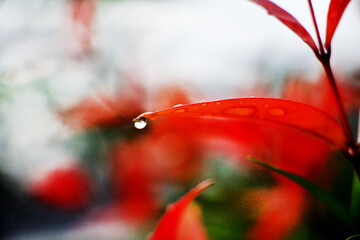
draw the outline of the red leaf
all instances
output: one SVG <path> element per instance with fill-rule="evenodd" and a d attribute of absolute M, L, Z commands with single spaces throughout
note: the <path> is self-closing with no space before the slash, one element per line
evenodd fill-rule
<path fill-rule="evenodd" d="M 156 228 L 148 240 L 179 240 L 179 227 L 183 219 L 185 212 L 188 208 L 192 201 L 201 193 L 208 188 L 213 185 L 213 180 L 207 180 L 202 182 L 194 188 L 178 201 L 176 203 L 169 205 L 166 212 L 160 220 Z"/>
<path fill-rule="evenodd" d="M 241 121 L 254 123 L 268 126 L 276 128 L 294 128 L 310 134 L 324 140 L 340 149 L 344 149 L 345 145 L 345 138 L 340 124 L 333 118 L 326 113 L 314 107 L 304 104 L 281 99 L 261 98 L 236 98 L 216 101 L 206 102 L 176 106 L 165 110 L 151 113 L 145 113 L 137 117 L 134 121 L 136 125 L 148 119 L 153 120 L 160 116 L 196 117 L 212 117 L 236 119 Z"/>
<path fill-rule="evenodd" d="M 287 180 L 282 179 L 282 182 L 277 186 L 273 188 L 264 190 L 255 189 L 248 192 L 246 197 L 252 202 L 252 208 L 258 215 L 253 226 L 247 234 L 247 239 L 256 240 L 260 239 L 262 240 L 285 239 L 288 234 L 301 222 L 301 218 L 303 213 L 306 201 L 303 189 L 299 186 Z M 281 207 L 286 205 L 286 211 Z"/>
<path fill-rule="evenodd" d="M 139 224 L 152 218 L 158 206 L 156 195 L 154 192 L 154 186 L 156 186 L 156 172 L 155 174 L 153 164 L 149 156 L 147 145 L 142 142 L 136 141 L 136 143 L 124 143 L 117 145 L 112 157 L 112 167 L 111 165 L 113 179 L 115 182 L 113 183 L 114 187 L 112 190 L 114 195 L 114 200 L 119 210 L 119 215 L 128 222 Z"/>
<path fill-rule="evenodd" d="M 303 26 L 290 14 L 279 6 L 268 0 L 249 0 L 261 6 L 267 10 L 269 14 L 275 17 L 279 20 L 289 28 L 295 33 L 306 43 L 310 46 L 315 53 L 318 53 L 318 49 L 314 41 L 311 36 Z"/>
<path fill-rule="evenodd" d="M 66 168 L 62 169 L 56 169 L 48 173 L 42 178 L 32 183 L 29 190 L 34 197 L 44 203 L 59 209 L 70 210 L 76 210 L 85 208 L 88 204 L 91 198 L 92 187 L 92 183 L 90 179 L 85 172 L 80 169 L 76 168 Z"/>
<path fill-rule="evenodd" d="M 200 207 L 196 204 L 191 204 L 186 211 L 181 224 L 179 228 L 179 230 L 177 238 L 179 240 L 208 240 L 208 238 L 202 219 L 201 211 Z"/>
<path fill-rule="evenodd" d="M 92 30 L 94 17 L 96 9 L 96 0 L 71 0 L 69 4 L 70 4 L 71 15 L 73 27 L 73 34 L 77 43 L 81 49 L 82 53 L 86 54 L 91 52 L 92 48 Z"/>
<path fill-rule="evenodd" d="M 60 113 L 63 120 L 76 128 L 82 128 L 87 129 L 99 127 L 107 127 L 120 126 L 127 122 L 142 111 L 142 107 L 140 102 L 136 98 L 130 94 L 119 94 L 119 97 L 113 98 L 110 96 L 102 94 L 98 94 L 98 95 L 90 97 L 84 99 L 75 106 Z"/>
<path fill-rule="evenodd" d="M 327 19 L 327 24 L 326 37 L 325 48 L 330 49 L 332 39 L 336 29 L 343 14 L 350 0 L 332 0 L 329 7 Z"/>

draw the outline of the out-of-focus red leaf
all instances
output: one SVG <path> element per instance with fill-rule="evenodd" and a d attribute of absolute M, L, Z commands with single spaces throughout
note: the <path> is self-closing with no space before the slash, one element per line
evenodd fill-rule
<path fill-rule="evenodd" d="M 135 115 L 142 111 L 142 105 L 138 99 L 130 94 L 119 94 L 119 96 L 114 98 L 107 95 L 102 94 L 98 94 L 98 95 L 86 98 L 79 103 L 75 106 L 60 113 L 65 122 L 69 123 L 73 126 L 77 128 L 81 128 L 85 129 L 97 127 L 104 127 L 119 126 L 128 122 Z"/>
<path fill-rule="evenodd" d="M 57 169 L 48 173 L 42 178 L 32 183 L 29 190 L 32 196 L 48 205 L 52 206 L 56 208 L 67 210 L 76 210 L 81 209 L 87 206 L 91 197 L 92 185 L 90 180 L 88 176 L 81 170 L 77 168 L 66 168 L 62 169 Z"/>
<path fill-rule="evenodd" d="M 156 186 L 157 176 L 156 169 L 151 166 L 152 162 L 147 155 L 149 150 L 140 142 L 136 142 L 136 144 L 129 143 L 118 146 L 115 150 L 112 158 L 113 164 L 111 167 L 114 180 L 114 188 L 113 190 L 117 208 L 119 209 L 119 216 L 128 221 L 134 223 L 140 223 L 152 218 L 158 206 L 153 188 Z"/>
<path fill-rule="evenodd" d="M 183 104 L 191 103 L 191 101 L 188 95 L 184 89 L 177 87 L 172 86 L 168 86 L 163 88 L 159 90 L 160 91 L 152 96 L 152 98 L 153 106 L 157 106 L 159 108 L 168 108 L 180 103 Z"/>
<path fill-rule="evenodd" d="M 345 149 L 345 138 L 340 124 L 333 118 L 326 113 L 320 110 L 305 104 L 280 99 L 262 98 L 237 98 L 223 100 L 183 105 L 152 113 L 144 113 L 137 117 L 134 121 L 144 121 L 147 119 L 153 120 L 160 116 L 189 117 L 212 117 L 236 119 L 242 121 L 255 123 L 265 125 L 276 128 L 294 128 L 310 134 L 322 139 L 340 149 Z"/>
<path fill-rule="evenodd" d="M 247 195 L 248 201 L 252 202 L 252 207 L 258 211 L 255 211 L 260 216 L 254 216 L 256 220 L 254 225 L 251 230 L 247 234 L 249 239 L 257 240 L 260 239 L 265 240 L 284 239 L 289 232 L 298 224 L 301 219 L 305 203 L 303 191 L 298 185 L 289 181 L 282 181 L 282 184 L 272 189 L 262 190 L 256 190 L 250 191 Z M 282 208 L 286 205 L 286 209 Z"/>
<path fill-rule="evenodd" d="M 295 33 L 306 43 L 310 46 L 315 53 L 317 53 L 318 49 L 314 41 L 311 36 L 303 26 L 290 14 L 279 6 L 268 0 L 249 0 L 261 6 L 267 10 L 269 14 L 275 17 L 279 20 L 289 28 Z"/>
<path fill-rule="evenodd" d="M 70 3 L 71 11 L 71 15 L 73 26 L 73 33 L 83 53 L 88 54 L 92 49 L 92 45 L 91 41 L 92 33 L 92 27 L 93 19 L 95 14 L 96 6 L 96 0 L 71 0 Z"/>
<path fill-rule="evenodd" d="M 326 82 L 328 81 L 325 75 L 321 75 L 315 82 L 311 82 L 307 81 L 300 76 L 295 77 L 291 77 L 287 79 L 282 93 L 281 98 L 306 104 L 313 106 L 321 110 L 326 112 L 333 117 L 337 117 L 336 103 L 333 92 L 331 86 Z M 337 75 L 339 80 L 338 83 L 339 92 L 341 93 L 342 101 L 346 112 L 357 111 L 359 106 L 358 104 L 360 101 L 360 81 L 357 81 L 355 74 L 355 79 L 347 79 L 343 77 L 338 73 Z"/>
<path fill-rule="evenodd" d="M 337 115 L 334 96 L 331 88 L 327 81 L 326 77 L 321 77 L 315 82 L 310 82 L 306 80 L 300 76 L 292 77 L 286 79 L 281 97 L 283 99 L 299 102 L 313 106 L 323 111 L 327 112 L 330 116 L 336 117 Z"/>
<path fill-rule="evenodd" d="M 350 0 L 332 0 L 329 7 L 327 19 L 327 24 L 326 37 L 325 48 L 330 49 L 332 39 L 340 20 Z"/>
<path fill-rule="evenodd" d="M 149 240 L 180 240 L 180 231 L 186 231 L 186 229 L 180 229 L 185 212 L 188 208 L 192 201 L 202 192 L 214 184 L 212 180 L 206 180 L 201 183 L 194 188 L 183 197 L 177 202 L 168 206 L 166 213 L 164 214 L 153 233 L 149 238 Z M 182 233 L 181 236 L 185 236 Z M 185 239 L 190 239 L 189 237 Z"/>

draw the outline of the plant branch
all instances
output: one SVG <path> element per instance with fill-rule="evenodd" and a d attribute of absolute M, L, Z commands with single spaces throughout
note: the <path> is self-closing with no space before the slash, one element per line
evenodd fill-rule
<path fill-rule="evenodd" d="M 325 54 L 325 55 L 318 57 L 325 71 L 326 75 L 334 94 L 336 102 L 336 106 L 339 119 L 345 135 L 347 148 L 345 152 L 345 155 L 351 163 L 358 178 L 360 181 L 360 155 L 358 147 L 355 140 L 345 111 L 343 107 L 341 99 L 336 83 L 331 67 L 330 62 L 330 58 L 329 54 Z"/>
<path fill-rule="evenodd" d="M 311 0 L 308 0 L 310 10 L 318 41 L 319 47 L 319 52 L 315 52 L 316 56 L 321 63 L 325 71 L 327 78 L 335 97 L 337 113 L 346 139 L 346 144 L 347 148 L 345 152 L 346 157 L 347 157 L 353 166 L 357 176 L 360 181 L 360 153 L 352 132 L 346 113 L 344 109 L 338 89 L 332 70 L 330 63 L 331 50 L 330 45 L 328 49 L 327 47 L 327 52 L 325 52 L 322 41 L 320 35 L 316 19 L 313 7 Z"/>
<path fill-rule="evenodd" d="M 320 55 L 325 55 L 325 53 L 322 42 L 319 31 L 313 7 L 311 0 L 308 0 L 308 2 L 310 10 L 312 17 L 313 22 L 315 29 L 318 41 L 319 48 L 320 52 Z"/>
<path fill-rule="evenodd" d="M 317 57 L 321 63 L 324 69 L 329 82 L 335 96 L 337 112 L 346 138 L 348 149 L 348 154 L 353 157 L 359 154 L 357 150 L 357 146 L 347 117 L 341 99 L 336 83 L 331 67 L 330 62 L 330 48 L 328 52 L 325 52 L 322 41 L 320 35 L 316 19 L 313 7 L 311 0 L 308 0 L 308 2 L 313 22 L 315 28 L 319 46 L 320 53 L 316 54 Z"/>
<path fill-rule="evenodd" d="M 349 122 L 342 104 L 341 98 L 339 93 L 335 79 L 330 65 L 330 61 L 329 57 L 325 57 L 320 59 L 331 87 L 335 96 L 337 110 L 339 117 L 340 122 L 344 131 L 348 147 L 352 147 L 354 149 L 349 150 L 349 155 L 353 155 L 357 152 L 355 148 L 356 148 L 356 144 Z M 353 150 L 353 152 L 350 151 Z"/>

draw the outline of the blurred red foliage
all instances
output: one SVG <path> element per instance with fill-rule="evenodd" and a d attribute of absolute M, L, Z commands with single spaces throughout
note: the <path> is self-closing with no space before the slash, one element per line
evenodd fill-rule
<path fill-rule="evenodd" d="M 241 166 L 255 167 L 248 160 L 244 161 L 248 155 L 253 155 L 280 168 L 294 173 L 327 187 L 332 183 L 323 181 L 323 172 L 318 169 L 325 169 L 328 157 L 335 148 L 325 141 L 299 129 L 285 128 L 279 128 L 269 125 L 251 121 L 242 121 L 232 118 L 219 118 L 179 117 L 174 116 L 161 118 L 148 123 L 147 133 L 127 140 L 116 141 L 112 142 L 111 151 L 109 173 L 113 186 L 114 202 L 110 209 L 123 219 L 133 223 L 140 223 L 153 219 L 161 204 L 159 189 L 169 182 L 187 183 L 199 176 L 204 165 L 202 161 L 203 156 L 209 152 L 223 151 L 241 161 Z M 258 199 L 251 207 L 258 213 L 253 226 L 247 235 L 249 239 L 282 239 L 298 224 L 307 205 L 302 189 L 285 179 L 274 175 L 277 186 L 264 191 L 256 192 Z M 65 120 L 84 130 L 93 128 L 112 127 L 121 127 L 145 108 L 138 95 L 130 92 L 120 92 L 114 99 L 102 94 L 101 97 L 85 99 L 73 108 L 61 113 Z M 299 80 L 289 80 L 284 90 L 283 97 L 315 106 L 333 114 L 333 109 L 329 109 L 331 98 L 327 89 L 314 86 Z M 162 92 L 159 96 L 152 99 L 153 108 L 168 108 L 180 103 L 185 104 L 189 102 L 187 95 L 183 90 L 170 88 Z M 194 211 L 194 224 L 183 228 L 189 230 L 198 224 L 197 216 Z M 212 144 L 224 140 L 228 142 L 227 146 Z M 355 94 L 346 96 L 350 99 L 359 97 Z M 285 210 L 280 205 L 286 205 Z M 351 107 L 351 99 L 348 106 Z"/>
<path fill-rule="evenodd" d="M 158 200 L 156 196 L 155 188 L 158 183 L 157 170 L 147 153 L 147 146 L 142 144 L 141 141 L 136 144 L 127 143 L 116 148 L 112 158 L 113 161 L 112 170 L 114 190 L 114 200 L 116 204 L 117 212 L 127 221 L 136 223 L 143 222 L 152 218 L 159 206 Z"/>
<path fill-rule="evenodd" d="M 255 190 L 248 193 L 249 195 L 253 194 L 258 195 L 251 198 L 252 200 L 253 208 L 256 209 L 257 214 L 254 214 L 256 223 L 253 227 L 247 234 L 247 239 L 257 239 L 270 240 L 283 239 L 293 228 L 297 226 L 301 219 L 305 206 L 304 191 L 297 185 L 289 181 L 285 183 L 283 180 L 282 184 L 270 190 Z"/>
<path fill-rule="evenodd" d="M 80 210 L 87 207 L 92 197 L 93 187 L 93 183 L 88 175 L 82 169 L 75 167 L 69 167 L 67 168 L 59 168 L 46 173 L 43 177 L 33 182 L 29 188 L 30 194 L 35 198 L 48 205 L 59 209 L 68 210 Z"/>
<path fill-rule="evenodd" d="M 291 77 L 287 78 L 285 84 L 283 92 L 281 96 L 282 98 L 304 103 L 313 106 L 326 112 L 332 116 L 336 118 L 337 116 L 335 105 L 334 95 L 330 86 L 327 81 L 326 76 L 323 75 L 314 82 L 307 81 L 300 76 L 296 77 Z M 354 81 L 345 80 L 340 77 L 341 81 L 338 82 L 338 86 L 342 100 L 342 101 L 347 112 L 353 111 L 358 109 L 358 104 L 360 101 L 360 85 Z"/>
<path fill-rule="evenodd" d="M 81 53 L 87 54 L 91 52 L 92 48 L 92 38 L 93 24 L 96 7 L 96 0 L 70 0 L 70 7 L 72 23 L 73 33 L 77 42 L 81 49 Z"/>
<path fill-rule="evenodd" d="M 144 111 L 139 97 L 142 93 L 141 89 L 135 86 L 121 92 L 120 92 L 114 97 L 104 94 L 99 94 L 86 98 L 74 106 L 60 113 L 63 120 L 76 128 L 82 129 L 83 130 L 92 128 L 111 127 L 121 126 L 122 125 L 127 124 L 138 114 Z"/>

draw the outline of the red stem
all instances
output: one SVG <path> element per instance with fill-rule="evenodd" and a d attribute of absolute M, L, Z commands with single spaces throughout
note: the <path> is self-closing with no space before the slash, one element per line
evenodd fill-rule
<path fill-rule="evenodd" d="M 330 58 L 325 56 L 326 57 L 321 57 L 320 60 L 322 64 L 326 74 L 328 80 L 333 91 L 335 97 L 337 110 L 340 121 L 341 124 L 344 131 L 345 137 L 346 137 L 347 145 L 347 146 L 352 149 L 349 149 L 350 154 L 353 155 L 357 152 L 355 139 L 354 138 L 349 122 L 344 109 L 342 103 L 334 76 L 330 65 Z M 352 151 L 353 153 L 350 152 Z"/>
<path fill-rule="evenodd" d="M 314 12 L 313 6 L 311 0 L 308 0 L 308 2 L 313 22 L 315 28 L 319 46 L 319 53 L 315 52 L 316 56 L 321 63 L 325 71 L 327 78 L 335 97 L 338 116 L 345 135 L 346 140 L 346 144 L 348 148 L 345 152 L 346 157 L 347 157 L 353 166 L 356 173 L 360 181 L 360 153 L 352 132 L 346 113 L 344 109 L 338 89 L 332 70 L 330 63 L 330 58 L 331 52 L 329 47 L 327 52 L 324 51 L 323 43 L 322 42 Z"/>
<path fill-rule="evenodd" d="M 348 159 L 352 165 L 360 181 L 360 153 L 352 132 L 349 122 L 342 104 L 341 98 L 339 93 L 333 73 L 331 68 L 330 61 L 330 57 L 329 53 L 319 57 L 319 59 L 326 73 L 327 78 L 333 91 L 335 97 L 338 116 L 346 138 L 346 144 L 348 148 L 345 152 L 345 155 Z"/>
<path fill-rule="evenodd" d="M 319 31 L 313 7 L 311 0 L 308 0 L 308 2 L 310 10 L 312 17 L 313 22 L 315 29 L 318 41 L 320 53 L 320 55 L 325 55 L 325 53 L 322 42 Z"/>

